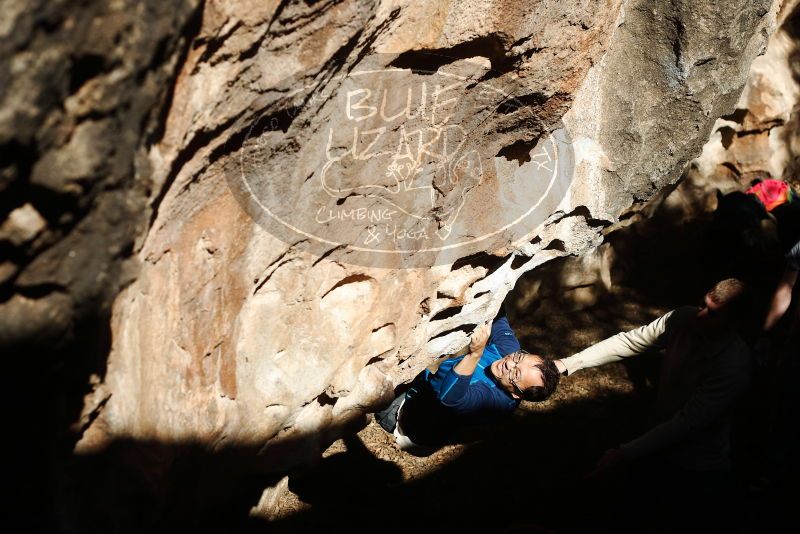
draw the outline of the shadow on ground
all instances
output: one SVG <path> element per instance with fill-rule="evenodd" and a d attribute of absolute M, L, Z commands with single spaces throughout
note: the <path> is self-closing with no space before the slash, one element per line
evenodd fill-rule
<path fill-rule="evenodd" d="M 247 515 L 251 507 L 256 506 L 264 488 L 277 484 L 281 475 L 258 474 L 258 465 L 242 459 L 255 457 L 255 449 L 234 448 L 224 454 L 210 455 L 198 445 L 171 445 L 125 441 L 118 442 L 100 455 L 76 458 L 60 489 L 62 530 L 85 532 L 241 532 L 281 532 L 352 531 L 405 532 L 413 531 L 470 532 L 483 525 L 492 525 L 496 532 L 510 532 L 523 527 L 525 532 L 538 532 L 537 525 L 564 529 L 580 526 L 585 507 L 582 478 L 603 449 L 640 430 L 647 409 L 642 397 L 598 391 L 595 399 L 579 399 L 560 403 L 550 411 L 522 413 L 513 426 L 497 430 L 487 440 L 452 448 L 444 460 L 420 478 L 404 482 L 401 462 L 382 460 L 375 455 L 375 436 L 382 431 L 373 422 L 359 434 L 344 439 L 345 450 L 324 458 L 315 468 L 289 475 L 289 488 L 305 506 L 271 523 Z"/>
<path fill-rule="evenodd" d="M 581 512 L 592 497 L 581 493 L 586 484 L 583 479 L 600 453 L 624 435 L 635 435 L 645 415 L 645 404 L 626 395 L 600 392 L 599 399 L 564 402 L 548 412 L 528 412 L 520 415 L 514 425 L 495 431 L 490 439 L 463 447 L 458 456 L 422 478 L 406 483 L 400 483 L 398 470 L 389 468 L 394 464 L 363 456 L 363 446 L 327 458 L 315 473 L 305 475 L 304 480 L 316 480 L 325 498 L 306 501 L 303 483 L 289 485 L 311 508 L 289 517 L 266 524 L 251 521 L 250 531 L 289 532 L 327 530 L 333 527 L 344 530 L 358 530 L 367 526 L 381 532 L 435 531 L 440 532 L 471 532 L 486 526 L 497 532 L 546 532 L 552 528 L 562 531 L 581 527 Z"/>

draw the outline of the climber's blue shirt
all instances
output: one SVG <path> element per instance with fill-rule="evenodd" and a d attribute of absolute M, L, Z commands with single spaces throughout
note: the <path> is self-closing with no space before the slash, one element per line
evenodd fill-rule
<path fill-rule="evenodd" d="M 513 411 L 519 403 L 501 388 L 491 373 L 489 368 L 492 363 L 503 357 L 496 343 L 489 343 L 485 348 L 475 370 L 472 375 L 461 375 L 453 369 L 463 357 L 454 358 L 444 361 L 436 372 L 432 373 L 426 369 L 423 373 L 424 380 L 433 391 L 440 402 L 459 414 L 467 414 L 482 411 L 499 411 L 504 412 Z"/>
<path fill-rule="evenodd" d="M 448 424 L 477 424 L 490 422 L 498 417 L 507 415 L 514 411 L 519 404 L 519 400 L 515 399 L 500 386 L 490 371 L 490 365 L 507 354 L 520 350 L 520 346 L 505 316 L 495 319 L 492 325 L 492 334 L 472 375 L 461 375 L 454 370 L 455 365 L 464 357 L 452 358 L 444 361 L 435 373 L 425 370 L 416 377 L 406 395 L 403 419 L 403 428 Z M 429 425 L 421 425 L 423 418 Z M 417 421 L 408 421 L 409 417 Z"/>

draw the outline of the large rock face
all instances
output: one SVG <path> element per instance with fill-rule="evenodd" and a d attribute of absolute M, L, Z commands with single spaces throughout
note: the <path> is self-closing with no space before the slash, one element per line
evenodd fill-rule
<path fill-rule="evenodd" d="M 311 459 L 330 438 L 329 429 L 339 427 L 377 403 L 436 356 L 459 349 L 468 341 L 469 325 L 488 320 L 520 274 L 558 255 L 583 253 L 599 243 L 599 231 L 637 200 L 645 200 L 680 175 L 683 165 L 696 154 L 717 117 L 732 112 L 753 59 L 761 52 L 774 23 L 775 6 L 766 1 L 723 7 L 710 3 L 640 2 L 538 3 L 526 8 L 498 2 L 424 5 L 341 3 L 254 5 L 243 18 L 222 3 L 207 4 L 197 47 L 187 57 L 177 81 L 163 139 L 150 150 L 154 187 L 154 219 L 139 254 L 144 264 L 137 281 L 125 289 L 114 306 L 114 341 L 104 382 L 87 405 L 87 414 L 102 403 L 103 408 L 77 447 L 84 453 L 119 435 L 143 440 L 198 441 L 214 448 L 235 444 L 266 446 L 301 436 L 305 446 L 292 448 L 297 461 Z M 563 201 L 527 244 L 510 243 L 497 257 L 401 270 L 404 264 L 350 265 L 346 249 L 331 247 L 323 258 L 280 240 L 254 223 L 235 201 L 225 177 L 226 163 L 238 153 L 225 144 L 269 110 L 273 116 L 296 104 L 283 94 L 287 87 L 356 66 L 372 53 L 395 59 L 414 50 L 433 50 L 441 56 L 479 56 L 504 65 L 498 76 L 517 76 L 516 86 L 542 97 L 531 109 L 535 118 L 497 132 L 498 149 L 554 128 L 561 116 L 575 147 L 575 176 Z M 276 455 L 271 459 L 282 468 L 296 460 Z"/>
<path fill-rule="evenodd" d="M 519 280 L 513 307 L 531 317 L 568 309 L 580 309 L 595 305 L 607 294 L 633 287 L 645 288 L 678 305 L 695 298 L 720 276 L 749 276 L 746 265 L 725 265 L 736 261 L 728 249 L 720 257 L 711 252 L 720 236 L 709 233 L 709 221 L 718 206 L 718 196 L 747 189 L 754 179 L 782 179 L 797 187 L 800 155 L 800 74 L 797 69 L 800 49 L 800 8 L 796 2 L 788 2 L 781 7 L 778 17 L 779 27 L 770 37 L 765 53 L 753 61 L 746 84 L 733 112 L 717 119 L 700 155 L 687 166 L 677 187 L 665 189 L 648 203 L 635 205 L 623 216 L 624 222 L 604 229 L 606 240 L 600 247 L 579 258 L 561 258 Z M 777 266 L 782 270 L 782 255 L 776 230 L 769 221 L 765 221 L 760 245 L 762 261 L 751 283 L 768 286 L 773 282 L 767 273 L 768 258 L 775 252 Z"/>
<path fill-rule="evenodd" d="M 780 14 L 780 27 L 770 38 L 766 52 L 753 62 L 746 86 L 736 106 L 735 112 L 719 119 L 701 155 L 689 171 L 688 179 L 696 184 L 700 182 L 718 182 L 725 193 L 736 187 L 730 182 L 745 184 L 755 178 L 783 179 L 797 184 L 800 165 L 800 113 L 798 107 L 800 96 L 800 15 L 796 1 L 784 4 Z"/>
<path fill-rule="evenodd" d="M 115 3 L 113 20 L 124 28 L 86 51 L 61 50 L 75 62 L 70 71 L 57 56 L 43 66 L 48 53 L 29 54 L 40 79 L 24 68 L 27 50 L 78 41 L 78 34 L 103 35 L 57 14 L 60 6 L 6 13 L 1 31 L 26 22 L 40 41 L 22 41 L 2 49 L 11 77 L 5 82 L 0 143 L 23 152 L 27 160 L 4 167 L 0 186 L 75 197 L 79 205 L 70 215 L 88 229 L 46 239 L 61 217 L 22 195 L 7 197 L 0 240 L 15 256 L 0 265 L 4 295 L 0 335 L 32 337 L 49 328 L 55 338 L 70 329 L 74 307 L 98 300 L 97 287 L 116 294 L 111 322 L 112 344 L 105 371 L 95 378 L 81 415 L 78 454 L 97 453 L 118 439 L 171 444 L 197 443 L 207 451 L 253 446 L 266 468 L 279 471 L 315 459 L 325 445 L 436 357 L 464 347 L 473 326 L 491 318 L 519 276 L 558 256 L 584 254 L 602 242 L 601 232 L 634 204 L 644 202 L 678 178 L 687 162 L 698 155 L 717 118 L 733 112 L 751 65 L 774 29 L 779 0 L 734 0 L 723 6 L 709 0 L 501 1 L 268 2 L 207 0 L 201 7 L 191 1 L 168 14 Z M 266 198 L 291 211 L 307 212 L 324 152 L 310 150 L 325 132 L 340 144 L 352 126 L 336 105 L 352 77 L 367 68 L 404 70 L 406 84 L 451 68 L 471 70 L 456 89 L 456 127 L 489 108 L 496 109 L 470 126 L 476 159 L 457 160 L 446 184 L 432 167 L 419 171 L 431 180 L 431 206 L 410 200 L 422 220 L 466 241 L 477 229 L 493 236 L 480 246 L 363 257 L 353 247 L 359 234 L 344 234 L 340 242 L 276 229 L 274 220 L 260 218 L 242 192 L 242 174 L 259 175 Z M 545 196 L 536 220 L 520 232 L 491 232 L 496 218 L 519 207 L 520 180 L 535 176 L 540 151 L 548 143 L 570 146 L 556 194 Z M 348 161 L 337 194 L 382 181 L 387 165 Z M 38 108 L 18 101 L 27 86 L 39 91 L 54 72 L 65 78 Z M 111 275 L 129 254 L 139 275 Z M 60 22 L 48 33 L 39 29 L 49 9 Z M 456 225 L 449 217 L 462 205 L 467 215 Z M 8 125 L 24 117 L 32 124 L 16 131 Z M 183 27 L 182 36 L 168 36 L 161 27 Z M 336 206 L 358 201 L 348 193 L 338 196 Z M 467 181 L 477 166 L 486 171 L 473 184 Z M 53 318 L 41 325 L 31 321 L 44 313 Z M 491 84 L 503 91 L 476 93 Z M 98 8 L 92 21 L 111 15 Z M 392 123 L 393 132 L 413 122 Z"/>

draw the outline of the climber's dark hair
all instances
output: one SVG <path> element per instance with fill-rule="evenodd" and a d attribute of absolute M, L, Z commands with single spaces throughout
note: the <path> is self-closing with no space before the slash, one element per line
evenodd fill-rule
<path fill-rule="evenodd" d="M 539 368 L 542 374 L 543 382 L 543 386 L 531 386 L 522 391 L 522 398 L 527 401 L 538 402 L 548 399 L 555 391 L 560 380 L 560 374 L 553 360 L 539 356 L 542 362 L 534 366 Z"/>

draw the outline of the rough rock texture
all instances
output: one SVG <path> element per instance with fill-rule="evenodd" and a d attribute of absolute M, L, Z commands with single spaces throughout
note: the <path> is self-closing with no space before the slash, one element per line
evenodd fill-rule
<path fill-rule="evenodd" d="M 800 14 L 794 1 L 784 6 L 780 14 L 780 27 L 770 39 L 765 53 L 753 62 L 745 89 L 733 113 L 721 118 L 715 123 L 712 135 L 688 173 L 688 178 L 693 182 L 736 179 L 744 185 L 754 178 L 784 179 L 797 184 L 800 167 L 800 44 Z M 730 192 L 731 186 L 721 186 L 722 193 Z"/>
<path fill-rule="evenodd" d="M 766 51 L 752 63 L 745 87 L 733 112 L 717 119 L 701 154 L 688 165 L 676 187 L 665 189 L 648 203 L 635 205 L 622 216 L 623 221 L 605 229 L 606 243 L 582 257 L 560 259 L 520 279 L 516 287 L 514 307 L 529 314 L 550 313 L 557 310 L 579 309 L 594 305 L 611 290 L 623 286 L 646 284 L 662 286 L 665 294 L 672 288 L 676 303 L 687 294 L 674 288 L 682 277 L 694 271 L 691 283 L 695 296 L 717 275 L 723 258 L 713 258 L 710 265 L 702 265 L 704 252 L 713 246 L 704 226 L 718 204 L 718 195 L 746 189 L 755 178 L 783 179 L 796 187 L 800 179 L 800 75 L 798 71 L 800 52 L 800 10 L 796 1 L 782 4 L 778 17 L 779 28 L 769 39 Z M 775 237 L 769 228 L 763 239 Z"/>
<path fill-rule="evenodd" d="M 0 3 L 0 346 L 11 388 L 8 398 L 20 400 L 8 423 L 26 438 L 11 445 L 9 456 L 25 475 L 12 483 L 27 507 L 11 506 L 24 517 L 30 530 L 55 531 L 49 503 L 53 503 L 53 462 L 60 462 L 78 438 L 67 427 L 78 419 L 91 374 L 103 376 L 110 342 L 108 330 L 111 303 L 121 288 L 133 279 L 138 261 L 132 257 L 136 238 L 147 230 L 147 196 L 152 187 L 146 147 L 159 139 L 177 68 L 199 22 L 199 0 L 90 2 L 67 0 L 5 0 Z"/>
<path fill-rule="evenodd" d="M 506 16 L 494 24 L 464 15 L 473 5 L 443 7 L 428 3 L 424 14 L 386 4 L 333 3 L 262 6 L 242 21 L 215 3 L 207 4 L 199 39 L 207 43 L 190 52 L 178 78 L 163 140 L 150 148 L 157 213 L 140 253 L 145 265 L 137 281 L 124 291 L 115 304 L 112 349 L 107 377 L 94 402 L 113 396 L 77 447 L 85 452 L 117 435 L 169 441 L 196 440 L 215 448 L 228 443 L 270 445 L 302 435 L 309 444 L 294 448 L 300 458 L 311 459 L 325 442 L 314 432 L 340 426 L 381 399 L 435 357 L 464 346 L 471 325 L 488 319 L 520 273 L 557 255 L 582 253 L 599 243 L 599 226 L 610 223 L 635 200 L 651 197 L 660 187 L 676 180 L 717 117 L 730 112 L 739 95 L 750 61 L 762 50 L 775 14 L 768 2 L 742 4 L 741 9 L 696 5 L 609 2 L 575 5 L 537 5 L 537 16 Z M 351 267 L 334 252 L 321 261 L 278 241 L 252 223 L 233 200 L 222 176 L 228 127 L 251 107 L 254 99 L 290 74 L 349 68 L 370 50 L 398 53 L 417 48 L 447 50 L 490 34 L 512 74 L 528 78 L 548 94 L 560 94 L 560 110 L 577 148 L 574 186 L 556 218 L 539 233 L 540 241 L 520 248 L 527 262 L 508 257 L 426 269 L 391 270 Z M 427 40 L 408 40 L 409 25 L 438 16 L 441 28 Z M 481 10 L 499 13 L 511 7 L 490 2 Z M 522 40 L 541 50 L 533 53 L 511 46 Z M 313 56 L 303 53 L 304 47 L 323 39 Z M 285 467 L 291 460 L 280 458 L 275 463 Z M 487 27 L 473 28 L 476 19 Z"/>
<path fill-rule="evenodd" d="M 47 309 L 64 329 L 55 328 L 37 341 L 42 344 L 63 342 L 85 315 L 94 313 L 98 303 L 107 304 L 131 277 L 120 261 L 131 255 L 135 237 L 145 232 L 144 210 L 147 190 L 151 188 L 145 147 L 156 139 L 162 122 L 159 115 L 168 98 L 180 50 L 187 46 L 186 28 L 192 24 L 198 2 L 178 2 L 168 7 L 158 2 L 11 2 L 4 2 L 0 22 L 0 67 L 4 73 L 0 85 L 0 212 L 0 248 L 4 265 L 0 301 L 0 343 L 6 347 L 30 341 L 29 332 L 9 325 L 7 320 L 36 318 L 25 309 Z"/>
<path fill-rule="evenodd" d="M 734 0 L 723 6 L 711 1 L 637 0 L 508 2 L 495 0 L 413 2 L 187 1 L 172 7 L 140 2 L 15 4 L 2 12 L 0 60 L 10 76 L 3 77 L 0 128 L 2 198 L 0 339 L 5 347 L 31 341 L 65 342 L 86 309 L 97 310 L 124 285 L 113 306 L 110 352 L 93 379 L 76 428 L 83 433 L 74 450 L 81 455 L 100 454 L 120 440 L 159 445 L 159 461 L 141 468 L 149 481 L 165 475 L 179 445 L 192 444 L 206 452 L 243 448 L 258 453 L 259 468 L 279 472 L 314 460 L 331 441 L 434 358 L 463 348 L 474 325 L 490 319 L 519 276 L 554 258 L 587 253 L 602 242 L 601 232 L 633 205 L 644 202 L 680 176 L 686 163 L 698 155 L 719 116 L 733 114 L 750 66 L 774 29 L 779 0 Z M 494 120 L 493 147 L 529 151 L 546 134 L 562 126 L 573 141 L 575 168 L 570 188 L 527 240 L 494 243 L 488 251 L 425 268 L 387 261 L 373 266 L 353 265 L 345 248 L 307 249 L 307 243 L 282 241 L 250 219 L 237 201 L 226 178 L 254 121 L 276 119 L 276 136 L 301 142 L 323 121 L 309 102 L 295 102 L 291 89 L 329 79 L 371 60 L 408 68 L 430 65 L 430 56 L 490 64 L 496 80 L 518 90 L 524 108 Z M 485 192 L 470 202 L 494 205 L 497 199 Z M 138 272 L 133 282 L 124 261 L 130 254 Z"/>

